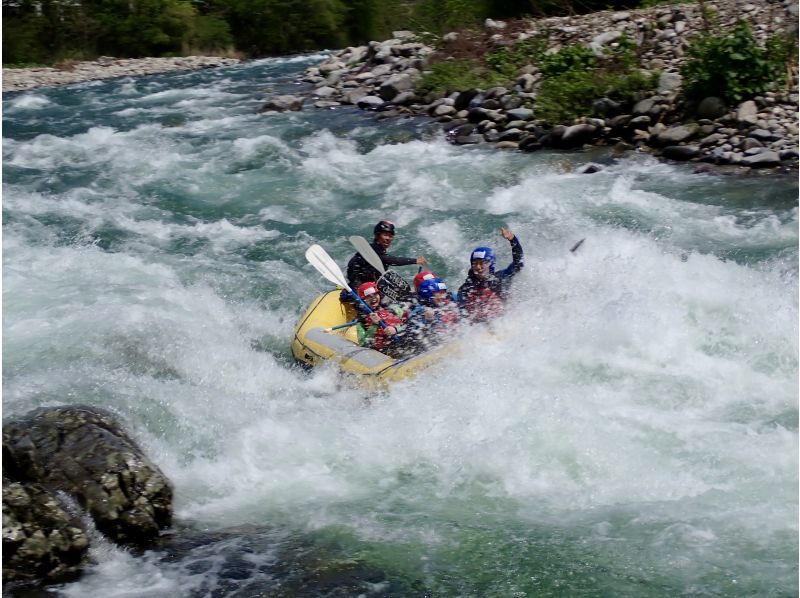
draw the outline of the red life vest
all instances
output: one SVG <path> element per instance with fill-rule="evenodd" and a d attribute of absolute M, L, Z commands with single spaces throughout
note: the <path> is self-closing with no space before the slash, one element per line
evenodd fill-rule
<path fill-rule="evenodd" d="M 386 347 L 391 342 L 392 338 L 386 334 L 385 329 L 379 324 L 372 324 L 368 314 L 364 316 L 365 328 L 369 329 L 372 326 L 378 326 L 370 348 L 380 351 Z M 383 320 L 387 327 L 390 326 L 397 328 L 402 325 L 403 320 L 393 312 L 385 308 L 380 308 L 374 312 Z"/>
<path fill-rule="evenodd" d="M 465 309 L 469 318 L 475 322 L 481 322 L 501 315 L 504 311 L 504 303 L 498 294 L 490 288 L 486 287 L 480 288 L 472 288 L 468 293 L 465 304 Z"/>

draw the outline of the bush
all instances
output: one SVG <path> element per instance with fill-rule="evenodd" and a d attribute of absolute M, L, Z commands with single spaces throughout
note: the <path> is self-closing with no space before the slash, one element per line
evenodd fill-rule
<path fill-rule="evenodd" d="M 428 70 L 423 76 L 418 86 L 421 93 L 432 93 L 441 96 L 454 91 L 463 91 L 474 88 L 484 89 L 502 84 L 506 80 L 497 73 L 486 68 L 479 61 L 471 59 L 457 59 L 442 61 L 431 65 Z"/>
<path fill-rule="evenodd" d="M 566 72 L 556 77 L 544 80 L 537 97 L 536 106 L 537 116 L 551 123 L 568 123 L 579 117 L 593 114 L 593 104 L 596 99 L 605 97 L 622 103 L 632 101 L 637 92 L 654 88 L 657 83 L 658 75 L 645 76 L 639 69 L 625 76 L 604 69 L 598 68 L 581 71 L 577 70 Z"/>
<path fill-rule="evenodd" d="M 784 36 L 773 36 L 763 49 L 759 47 L 748 24 L 740 20 L 730 33 L 720 36 L 705 36 L 693 42 L 687 52 L 689 60 L 681 69 L 687 96 L 696 100 L 711 95 L 722 97 L 730 102 L 739 102 L 765 92 L 786 81 L 788 63 L 797 55 L 796 42 Z"/>
<path fill-rule="evenodd" d="M 520 68 L 526 65 L 538 63 L 547 49 L 549 35 L 547 31 L 536 36 L 523 40 L 510 47 L 504 47 L 490 53 L 486 57 L 487 63 L 495 70 L 511 79 L 515 79 Z"/>
<path fill-rule="evenodd" d="M 658 72 L 647 77 L 637 66 L 638 62 L 634 52 L 635 45 L 624 35 L 618 41 L 617 47 L 602 58 L 597 58 L 589 49 L 579 46 L 565 48 L 553 54 L 543 56 L 539 66 L 544 78 L 536 100 L 537 115 L 550 123 L 567 123 L 580 116 L 592 115 L 594 101 L 604 97 L 623 103 L 634 101 L 638 92 L 653 89 L 658 83 Z"/>

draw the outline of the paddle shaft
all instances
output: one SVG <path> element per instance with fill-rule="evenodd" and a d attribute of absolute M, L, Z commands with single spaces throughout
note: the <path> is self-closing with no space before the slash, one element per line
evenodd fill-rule
<path fill-rule="evenodd" d="M 313 266 L 329 281 L 346 289 L 363 310 L 370 314 L 375 313 L 369 307 L 352 289 L 348 284 L 340 268 L 322 247 L 317 244 L 314 244 L 306 250 L 305 256 L 308 262 Z M 381 318 L 379 321 L 380 326 L 385 329 L 387 325 Z"/>

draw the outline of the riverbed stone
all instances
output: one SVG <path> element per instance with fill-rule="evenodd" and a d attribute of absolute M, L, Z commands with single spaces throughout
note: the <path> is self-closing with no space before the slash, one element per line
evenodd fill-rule
<path fill-rule="evenodd" d="M 778 153 L 771 151 L 763 151 L 759 153 L 741 158 L 740 163 L 751 168 L 768 168 L 780 165 L 781 160 Z"/>

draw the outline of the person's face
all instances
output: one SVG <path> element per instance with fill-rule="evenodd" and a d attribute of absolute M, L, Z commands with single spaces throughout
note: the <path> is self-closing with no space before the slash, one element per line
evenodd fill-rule
<path fill-rule="evenodd" d="M 395 234 L 385 231 L 381 231 L 376 234 L 375 238 L 375 242 L 381 247 L 387 251 L 392 242 Z"/>
<path fill-rule="evenodd" d="M 476 277 L 480 279 L 484 279 L 488 277 L 490 273 L 490 266 L 491 262 L 488 260 L 475 260 L 471 262 L 471 267 Z"/>
<path fill-rule="evenodd" d="M 437 306 L 441 306 L 447 303 L 447 299 L 448 299 L 446 291 L 435 291 L 432 296 L 432 302 Z"/>
<path fill-rule="evenodd" d="M 377 292 L 376 294 L 369 295 L 363 300 L 373 311 L 377 309 L 380 305 L 380 296 Z"/>

